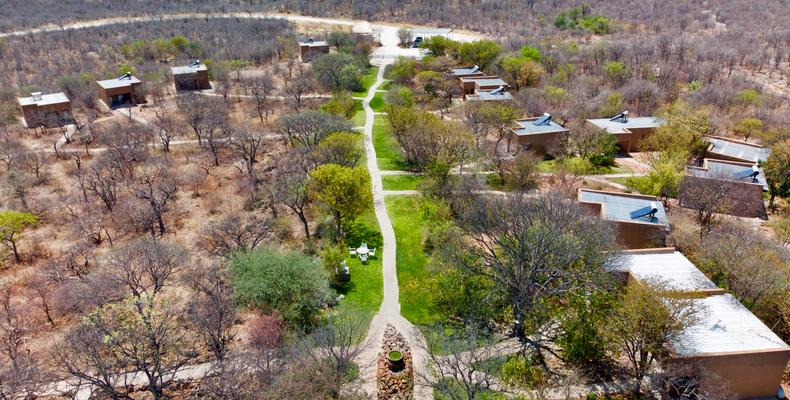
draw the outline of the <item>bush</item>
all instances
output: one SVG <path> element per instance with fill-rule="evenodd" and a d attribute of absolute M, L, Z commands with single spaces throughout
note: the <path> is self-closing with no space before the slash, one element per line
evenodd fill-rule
<path fill-rule="evenodd" d="M 601 332 L 604 327 L 606 314 L 611 307 L 611 297 L 605 293 L 598 293 L 591 296 L 578 296 L 573 299 L 568 314 L 562 319 L 563 331 L 557 343 L 562 348 L 565 360 L 572 364 L 580 366 L 589 366 L 603 361 L 606 357 L 606 342 Z"/>
<path fill-rule="evenodd" d="M 532 361 L 529 357 L 521 355 L 513 355 L 508 357 L 501 367 L 500 372 L 504 382 L 514 386 L 533 388 L 539 387 L 546 380 L 542 369 L 538 366 L 533 365 Z"/>
<path fill-rule="evenodd" d="M 319 260 L 293 251 L 282 252 L 271 248 L 259 248 L 237 254 L 231 259 L 230 268 L 233 276 L 236 301 L 241 305 L 256 309 L 266 314 L 276 311 L 283 319 L 293 326 L 302 327 L 312 326 L 316 321 L 318 313 L 332 298 L 328 282 L 328 277 Z"/>

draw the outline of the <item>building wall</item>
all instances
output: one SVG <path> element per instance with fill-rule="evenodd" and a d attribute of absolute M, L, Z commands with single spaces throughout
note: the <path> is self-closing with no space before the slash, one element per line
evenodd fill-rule
<path fill-rule="evenodd" d="M 177 91 L 188 90 L 205 90 L 211 88 L 209 80 L 208 71 L 198 71 L 194 73 L 174 75 L 174 82 Z"/>
<path fill-rule="evenodd" d="M 110 97 L 120 95 L 129 94 L 132 100 L 133 104 L 145 103 L 146 101 L 144 97 L 139 91 L 139 86 L 142 84 L 134 84 L 124 87 L 115 88 L 107 89 L 99 88 L 99 95 L 102 100 L 110 107 Z"/>
<path fill-rule="evenodd" d="M 711 384 L 722 388 L 738 399 L 775 398 L 784 369 L 790 358 L 790 349 L 784 350 L 703 355 L 696 357 L 674 359 L 666 363 L 669 371 L 683 365 L 695 372 L 704 379 L 712 379 Z"/>
<path fill-rule="evenodd" d="M 303 62 L 308 62 L 315 56 L 319 54 L 329 53 L 329 45 L 325 46 L 300 46 L 300 56 Z"/>
<path fill-rule="evenodd" d="M 663 247 L 666 245 L 666 240 L 667 232 L 664 225 L 641 223 L 618 222 L 612 221 L 616 226 L 618 234 L 617 242 L 627 249 L 637 249 Z"/>
<path fill-rule="evenodd" d="M 544 133 L 546 134 L 523 135 L 517 136 L 517 143 L 522 146 L 527 146 L 529 150 L 531 150 L 537 154 L 542 155 L 556 153 L 562 141 L 562 138 L 568 134 L 566 133 Z"/>
<path fill-rule="evenodd" d="M 699 192 L 705 189 L 699 189 L 707 185 L 715 185 L 721 188 L 726 197 L 723 204 L 726 205 L 726 214 L 750 218 L 766 218 L 767 214 L 763 198 L 763 189 L 762 185 L 745 182 L 730 181 L 686 175 L 678 188 L 678 195 L 680 206 L 694 209 L 698 206 L 695 201 L 699 196 Z"/>
<path fill-rule="evenodd" d="M 29 128 L 34 128 L 43 125 L 47 127 L 52 127 L 57 126 L 59 121 L 68 122 L 73 119 L 71 105 L 70 102 L 51 104 L 43 106 L 39 106 L 34 104 L 19 107 Z"/>
<path fill-rule="evenodd" d="M 653 132 L 654 128 L 629 128 L 630 133 L 616 134 L 617 140 L 623 152 L 628 153 L 641 151 L 640 146 L 643 139 L 651 133 Z"/>

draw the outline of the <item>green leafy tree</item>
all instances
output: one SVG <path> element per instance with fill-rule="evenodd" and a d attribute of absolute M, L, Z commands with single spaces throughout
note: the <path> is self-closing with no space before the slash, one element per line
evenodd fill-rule
<path fill-rule="evenodd" d="M 746 117 L 737 122 L 734 128 L 734 132 L 744 137 L 746 142 L 752 136 L 758 135 L 762 132 L 763 128 L 763 123 L 760 119 Z"/>
<path fill-rule="evenodd" d="M 613 92 L 608 95 L 606 100 L 599 110 L 599 114 L 608 116 L 617 115 L 621 112 L 626 108 L 626 104 L 621 93 L 617 92 Z"/>
<path fill-rule="evenodd" d="M 35 226 L 38 222 L 38 217 L 31 213 L 8 210 L 0 211 L 0 240 L 8 249 L 12 251 L 17 262 L 21 262 L 21 256 L 18 249 L 18 244 L 19 240 L 23 239 L 22 232 L 26 229 Z"/>
<path fill-rule="evenodd" d="M 420 46 L 422 48 L 428 49 L 434 57 L 435 56 L 439 57 L 445 55 L 454 56 L 458 53 L 461 43 L 444 37 L 439 35 L 433 36 L 424 40 Z"/>
<path fill-rule="evenodd" d="M 320 109 L 325 112 L 351 119 L 357 111 L 357 107 L 355 102 L 351 95 L 351 93 L 347 91 L 339 91 L 334 93 L 332 99 L 321 105 Z"/>
<path fill-rule="evenodd" d="M 502 50 L 501 46 L 497 43 L 491 40 L 485 39 L 461 44 L 459 51 L 459 62 L 468 65 L 476 65 L 484 69 L 492 64 L 499 56 Z"/>
<path fill-rule="evenodd" d="M 385 95 L 384 99 L 386 103 L 390 105 L 406 107 L 410 107 L 414 105 L 414 100 L 412 91 L 408 87 L 399 85 L 393 85 L 388 91 Z"/>
<path fill-rule="evenodd" d="M 364 157 L 364 150 L 362 146 L 362 140 L 359 134 L 348 132 L 338 132 L 331 134 L 320 141 L 316 151 L 316 157 L 319 163 L 324 164 L 335 164 L 351 168 L 357 167 Z"/>
<path fill-rule="evenodd" d="M 390 66 L 389 66 L 386 72 L 386 78 L 403 85 L 408 84 L 413 80 L 417 72 L 417 61 L 411 58 L 400 57 Z"/>
<path fill-rule="evenodd" d="M 560 318 L 562 325 L 562 333 L 557 342 L 562 349 L 566 361 L 579 366 L 590 366 L 604 361 L 607 356 L 607 341 L 604 333 L 606 328 L 607 317 L 613 304 L 613 297 L 609 292 L 599 291 L 588 295 L 580 295 L 572 298 L 567 312 Z"/>
<path fill-rule="evenodd" d="M 671 161 L 677 162 L 677 167 L 682 170 L 688 158 L 694 155 L 699 154 L 708 146 L 703 137 L 712 134 L 713 130 L 709 112 L 705 109 L 696 107 L 682 101 L 675 102 L 660 109 L 658 115 L 662 122 L 653 133 L 644 139 L 641 144 L 642 151 L 654 151 L 651 157 L 651 164 L 665 163 Z"/>
<path fill-rule="evenodd" d="M 623 63 L 618 61 L 611 61 L 604 64 L 603 71 L 610 82 L 615 86 L 620 86 L 624 84 L 627 79 L 629 75 L 629 70 L 627 66 Z"/>
<path fill-rule="evenodd" d="M 340 90 L 357 91 L 362 89 L 362 78 L 365 68 L 358 58 L 346 53 L 338 52 L 319 55 L 312 60 L 313 70 L 318 82 L 325 88 L 332 91 Z"/>
<path fill-rule="evenodd" d="M 629 285 L 624 295 L 607 320 L 606 329 L 608 342 L 614 351 L 621 354 L 628 360 L 630 373 L 635 380 L 634 393 L 638 395 L 642 392 L 642 382 L 651 370 L 656 359 L 670 355 L 669 345 L 680 338 L 683 331 L 694 324 L 699 311 L 690 300 L 674 296 L 662 296 L 662 284 L 658 282 L 644 282 L 646 283 Z"/>
<path fill-rule="evenodd" d="M 537 85 L 540 79 L 545 73 L 543 67 L 537 62 L 523 56 L 506 56 L 500 62 L 500 67 L 505 74 L 509 81 L 513 83 L 516 89 L 524 87 L 532 87 Z"/>
<path fill-rule="evenodd" d="M 774 144 L 771 148 L 771 153 L 764 165 L 764 168 L 769 185 L 770 192 L 769 203 L 769 207 L 773 208 L 776 196 L 786 196 L 790 195 L 790 139 Z"/>
<path fill-rule="evenodd" d="M 628 178 L 627 184 L 640 193 L 663 197 L 665 198 L 676 197 L 678 186 L 683 179 L 683 166 L 685 161 L 669 158 L 661 158 L 651 162 L 652 169 L 645 176 Z"/>
<path fill-rule="evenodd" d="M 537 62 L 541 61 L 542 56 L 540 50 L 534 47 L 528 46 L 523 46 L 519 51 L 522 57 Z"/>
<path fill-rule="evenodd" d="M 614 30 L 612 25 L 608 18 L 602 16 L 596 15 L 591 15 L 581 20 L 580 25 L 590 31 L 598 35 L 601 35 L 610 33 Z"/>
<path fill-rule="evenodd" d="M 319 259 L 301 254 L 294 251 L 282 251 L 271 248 L 260 247 L 255 249 L 236 254 L 230 261 L 230 268 L 233 278 L 236 299 L 239 304 L 257 309 L 266 314 L 276 311 L 284 320 L 297 327 L 309 327 L 316 323 L 320 309 L 332 298 L 327 275 Z"/>
<path fill-rule="evenodd" d="M 310 172 L 310 183 L 316 200 L 332 215 L 336 228 L 337 237 L 342 237 L 344 233 L 344 228 L 348 227 L 357 217 L 371 206 L 372 202 L 371 180 L 367 171 L 360 168 L 350 168 L 334 164 L 324 164 Z"/>

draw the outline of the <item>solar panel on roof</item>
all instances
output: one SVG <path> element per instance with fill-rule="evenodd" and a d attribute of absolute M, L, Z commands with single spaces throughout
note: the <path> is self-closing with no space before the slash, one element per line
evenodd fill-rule
<path fill-rule="evenodd" d="M 541 126 L 546 125 L 546 126 L 550 125 L 551 119 L 551 115 L 547 114 L 543 114 L 545 115 L 541 117 L 532 124 L 536 126 Z"/>
<path fill-rule="evenodd" d="M 755 170 L 751 168 L 750 169 L 746 169 L 737 172 L 733 175 L 737 178 L 741 179 L 749 177 L 755 177 L 758 173 L 759 175 L 759 170 L 757 171 L 753 171 Z"/>
<path fill-rule="evenodd" d="M 496 95 L 500 94 L 504 92 L 504 86 L 499 86 L 498 88 L 490 92 L 491 95 Z"/>
<path fill-rule="evenodd" d="M 650 206 L 647 206 L 631 212 L 629 214 L 632 219 L 638 219 L 644 217 L 649 216 L 649 221 L 653 222 L 655 218 L 655 215 L 658 211 L 657 207 L 655 203 L 651 202 Z"/>

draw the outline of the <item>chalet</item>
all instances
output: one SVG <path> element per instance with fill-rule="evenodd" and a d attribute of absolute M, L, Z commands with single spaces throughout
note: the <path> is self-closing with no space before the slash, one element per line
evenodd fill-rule
<path fill-rule="evenodd" d="M 145 103 L 145 99 L 141 89 L 142 82 L 130 73 L 126 73 L 122 77 L 107 80 L 97 81 L 97 83 L 100 88 L 99 92 L 99 96 L 110 108 L 121 106 L 127 104 L 132 104 Z"/>
<path fill-rule="evenodd" d="M 790 358 L 790 348 L 769 328 L 736 299 L 719 288 L 683 255 L 672 248 L 655 248 L 625 251 L 625 263 L 615 270 L 628 274 L 628 284 L 654 284 L 659 281 L 671 292 L 671 296 L 691 299 L 698 311 L 697 321 L 669 345 L 674 354 L 670 359 L 660 360 L 666 370 L 674 370 L 683 365 L 690 375 L 713 379 L 713 383 L 733 398 L 742 399 L 775 398 L 785 368 Z"/>
<path fill-rule="evenodd" d="M 521 119 L 515 121 L 517 127 L 513 128 L 512 131 L 519 145 L 540 155 L 548 154 L 556 152 L 564 139 L 570 131 L 553 120 L 551 114 L 545 113 L 542 117 Z"/>
<path fill-rule="evenodd" d="M 630 117 L 628 111 L 625 111 L 620 114 L 612 118 L 594 119 L 588 119 L 587 123 L 604 130 L 611 134 L 616 135 L 618 144 L 623 152 L 628 153 L 639 150 L 639 146 L 642 140 L 651 133 L 663 122 L 655 117 Z"/>
<path fill-rule="evenodd" d="M 705 140 L 710 143 L 705 153 L 705 158 L 751 163 L 758 163 L 766 161 L 770 153 L 770 149 L 754 144 L 721 137 L 706 137 Z"/>
<path fill-rule="evenodd" d="M 501 86 L 491 91 L 479 91 L 474 94 L 466 96 L 466 100 L 473 101 L 509 101 L 513 100 L 512 95 L 508 92 L 507 92 L 505 86 Z"/>
<path fill-rule="evenodd" d="M 667 234 L 671 228 L 663 206 L 657 197 L 651 196 L 585 189 L 579 189 L 578 200 L 581 204 L 600 216 L 604 220 L 613 224 L 617 227 L 618 235 L 617 240 L 623 247 L 631 249 L 652 247 L 665 245 Z"/>
<path fill-rule="evenodd" d="M 476 76 L 461 77 L 460 79 L 462 92 L 465 96 L 478 93 L 482 91 L 490 91 L 498 89 L 500 87 L 504 87 L 506 91 L 509 89 L 509 84 L 497 76 L 478 75 Z"/>
<path fill-rule="evenodd" d="M 17 99 L 24 119 L 24 123 L 28 128 L 61 126 L 73 122 L 72 111 L 70 101 L 63 92 L 47 94 L 43 94 L 40 92 L 34 92 L 28 97 L 21 97 Z"/>
<path fill-rule="evenodd" d="M 171 69 L 174 80 L 176 91 L 201 90 L 210 89 L 211 87 L 209 80 L 208 68 L 198 60 L 195 60 L 191 65 L 172 67 Z"/>
<path fill-rule="evenodd" d="M 308 62 L 312 60 L 312 58 L 318 55 L 323 54 L 329 53 L 329 44 L 325 41 L 318 41 L 311 38 L 303 42 L 299 42 L 300 59 L 304 62 Z"/>
<path fill-rule="evenodd" d="M 755 164 L 711 159 L 704 159 L 701 167 L 687 166 L 684 179 L 679 186 L 679 202 L 682 207 L 695 209 L 699 207 L 698 200 L 708 184 L 717 189 L 713 193 L 724 196 L 722 212 L 742 217 L 757 218 L 765 218 L 767 215 L 763 199 L 763 192 L 769 190 L 764 171 Z"/>

